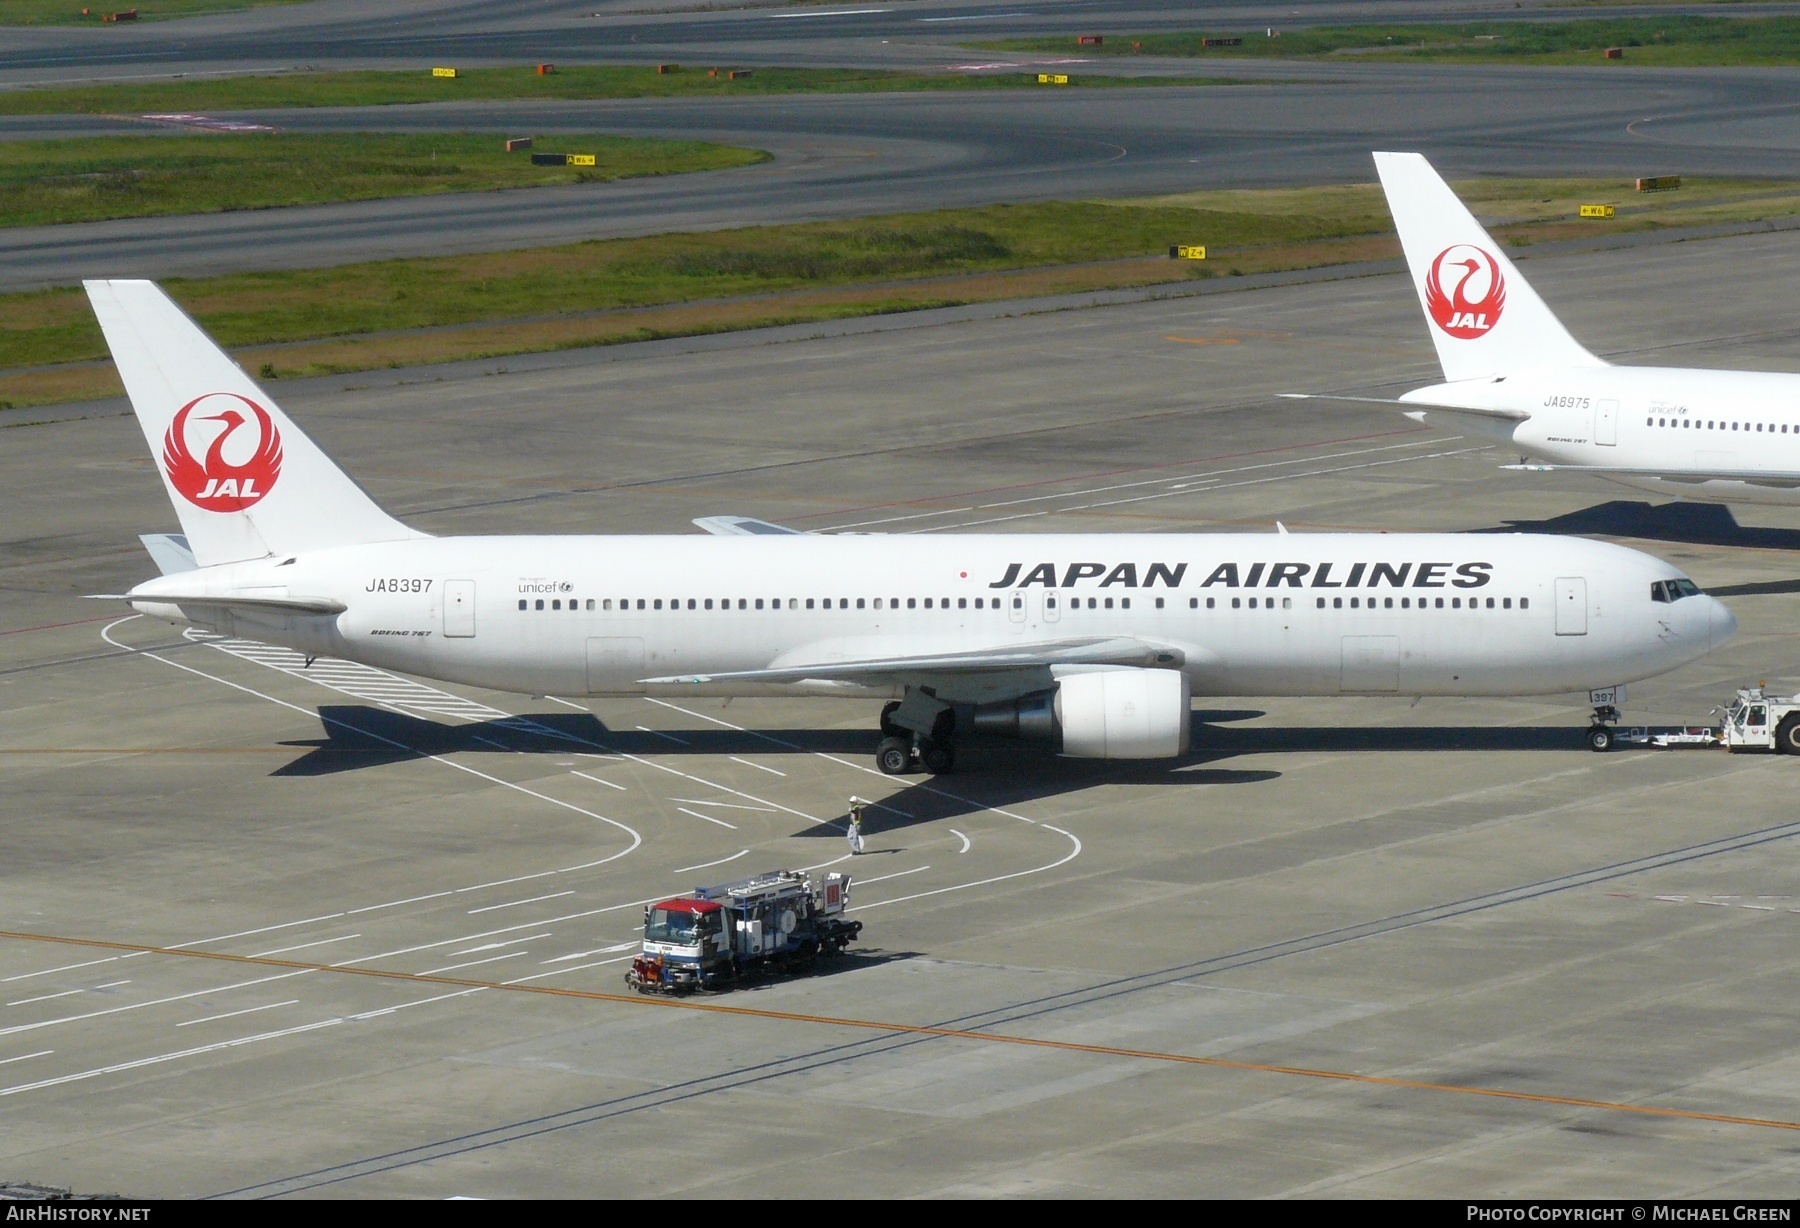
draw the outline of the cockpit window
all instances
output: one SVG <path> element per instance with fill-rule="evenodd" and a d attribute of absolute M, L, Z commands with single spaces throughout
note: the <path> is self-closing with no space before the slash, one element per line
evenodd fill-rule
<path fill-rule="evenodd" d="M 1655 581 L 1651 587 L 1652 601 L 1662 603 L 1672 603 L 1687 597 L 1701 595 L 1702 590 L 1691 579 L 1679 579 Z"/>

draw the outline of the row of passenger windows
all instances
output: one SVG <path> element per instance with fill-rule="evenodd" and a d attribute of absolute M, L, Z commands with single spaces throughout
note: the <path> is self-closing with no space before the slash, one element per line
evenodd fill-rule
<path fill-rule="evenodd" d="M 1762 432 L 1766 431 L 1764 423 L 1752 423 L 1727 422 L 1720 420 L 1702 420 L 1682 418 L 1647 418 L 1647 426 L 1678 428 L 1729 430 L 1735 431 L 1740 430 Z M 1768 433 L 1789 433 L 1789 425 L 1769 423 L 1765 426 Z M 1795 433 L 1800 435 L 1800 426 L 1795 426 Z"/>
<path fill-rule="evenodd" d="M 867 609 L 872 599 L 861 598 L 815 599 L 787 598 L 785 609 L 851 609 L 853 599 L 855 609 Z M 736 610 L 784 609 L 783 598 L 739 598 L 734 600 Z M 585 611 L 612 611 L 615 607 L 614 599 L 589 599 L 585 600 Z M 635 599 L 635 610 L 664 610 L 664 599 Z M 685 599 L 685 610 L 715 609 L 715 599 Z M 1002 609 L 1001 598 L 973 598 L 974 609 Z M 519 599 L 518 609 L 522 611 L 532 608 L 541 611 L 546 609 L 546 599 Z M 937 598 L 935 608 L 947 610 L 952 609 L 952 598 Z M 617 609 L 622 611 L 634 608 L 633 599 L 617 599 Z M 556 612 L 565 608 L 563 599 L 549 599 L 548 608 Z M 684 609 L 684 599 L 667 599 L 668 610 Z M 567 610 L 577 611 L 583 608 L 581 600 L 572 598 L 567 601 Z M 886 599 L 885 608 L 902 609 L 902 598 Z M 921 598 L 907 598 L 904 603 L 905 609 L 918 609 Z M 717 608 L 724 610 L 733 608 L 733 599 L 717 599 Z M 954 608 L 969 609 L 971 598 L 958 598 Z M 884 598 L 873 598 L 872 605 L 876 610 L 884 609 Z M 923 609 L 934 609 L 934 598 L 923 598 Z M 1123 608 L 1129 608 L 1131 601 L 1123 598 Z M 1015 603 L 1022 607 L 1022 599 L 1015 597 Z M 1105 607 L 1112 608 L 1112 601 L 1109 597 Z"/>
<path fill-rule="evenodd" d="M 1337 609 L 1358 609 L 1395 608 L 1408 609 L 1414 608 L 1413 599 L 1409 597 L 1335 597 L 1329 599 L 1330 608 Z M 1444 608 L 1459 609 L 1464 608 L 1464 599 L 1460 597 L 1418 597 L 1416 604 L 1417 609 Z M 1292 597 L 1265 597 L 1260 599 L 1264 609 L 1276 610 L 1278 599 L 1280 609 L 1292 609 Z M 1489 597 L 1485 599 L 1485 609 L 1514 609 L 1514 599 Z M 1258 609 L 1258 597 L 1232 597 L 1229 604 L 1232 609 L 1242 608 L 1244 602 L 1251 609 Z M 1466 609 L 1483 609 L 1483 599 L 1469 597 Z M 1328 598 L 1316 597 L 1316 609 L 1327 609 Z M 1202 599 L 1196 597 L 1189 600 L 1189 609 L 1201 608 Z M 1218 598 L 1208 597 L 1204 599 L 1204 608 L 1213 609 Z M 1529 609 L 1529 598 L 1518 598 L 1518 609 Z"/>
<path fill-rule="evenodd" d="M 1292 597 L 1271 597 L 1230 597 L 1230 609 L 1259 608 L 1272 609 L 1292 609 Z M 1329 598 L 1331 608 L 1362 608 L 1396 608 L 1396 598 L 1352 597 Z M 634 599 L 617 599 L 618 610 L 662 610 L 666 607 L 663 599 Z M 780 599 L 754 599 L 736 598 L 736 609 L 779 610 L 784 608 Z M 811 610 L 815 608 L 849 610 L 853 599 L 833 599 L 804 599 L 804 609 Z M 589 599 L 584 600 L 586 612 L 614 610 L 614 599 Z M 1115 608 L 1115 598 L 1085 598 L 1087 610 Z M 1514 598 L 1485 598 L 1485 609 L 1514 609 Z M 715 609 L 714 599 L 685 599 L 685 610 Z M 1002 609 L 1001 598 L 973 598 L 974 609 Z M 1207 608 L 1214 609 L 1221 598 L 1210 597 L 1189 599 L 1189 609 Z M 1446 597 L 1431 598 L 1419 597 L 1416 608 L 1446 608 Z M 546 610 L 546 599 L 520 599 L 518 609 Z M 577 612 L 584 608 L 581 600 L 571 598 L 565 605 L 570 612 Z M 1083 610 L 1083 598 L 1069 598 L 1067 606 L 1070 610 Z M 560 612 L 565 606 L 563 599 L 549 599 L 548 609 Z M 797 610 L 802 608 L 802 599 L 788 598 L 785 609 Z M 668 599 L 667 608 L 674 611 L 684 608 L 683 599 Z M 1464 609 L 1464 598 L 1450 597 L 1448 608 Z M 951 610 L 951 598 L 939 598 L 934 608 Z M 1401 609 L 1414 608 L 1412 597 L 1399 597 L 1398 602 Z M 1117 598 L 1117 609 L 1131 609 L 1131 597 Z M 900 598 L 889 598 L 885 608 L 902 609 Z M 854 609 L 866 609 L 870 599 L 858 598 L 854 600 Z M 921 599 L 911 598 L 905 600 L 905 609 L 917 609 Z M 969 609 L 970 599 L 960 597 L 956 602 L 956 609 Z M 732 599 L 718 599 L 718 609 L 732 609 Z M 1481 608 L 1481 599 L 1470 597 L 1466 608 Z M 1058 598 L 1046 596 L 1046 607 L 1055 610 Z M 1165 609 L 1165 597 L 1155 597 L 1154 608 Z M 872 600 L 874 610 L 884 609 L 884 599 L 876 598 Z M 1327 609 L 1327 598 L 1318 596 L 1316 608 Z M 1023 597 L 1014 596 L 1012 600 L 1015 608 L 1023 609 Z M 934 609 L 933 598 L 923 598 L 923 609 Z M 1529 598 L 1519 598 L 1518 609 L 1529 609 Z M 1671 600 L 1671 597 L 1657 596 L 1656 600 Z"/>

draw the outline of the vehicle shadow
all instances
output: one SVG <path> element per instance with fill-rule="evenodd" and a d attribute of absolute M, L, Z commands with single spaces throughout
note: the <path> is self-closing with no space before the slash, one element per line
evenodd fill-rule
<path fill-rule="evenodd" d="M 1615 536 L 1686 544 L 1800 551 L 1800 530 L 1740 526 L 1728 505 L 1681 502 L 1654 504 L 1641 501 L 1619 500 L 1595 505 L 1543 520 L 1507 520 L 1505 527 L 1477 530 L 1483 533 L 1534 533 Z"/>

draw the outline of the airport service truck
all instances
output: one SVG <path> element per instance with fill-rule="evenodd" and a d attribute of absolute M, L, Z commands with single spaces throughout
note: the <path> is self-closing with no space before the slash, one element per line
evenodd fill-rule
<path fill-rule="evenodd" d="M 723 988 L 747 976 L 794 974 L 810 971 L 818 957 L 838 954 L 861 933 L 863 922 L 844 920 L 851 882 L 849 874 L 829 873 L 816 883 L 803 871 L 775 870 L 742 881 L 697 889 L 692 895 L 664 900 L 646 907 L 642 950 L 625 974 L 626 984 L 642 993 L 682 993 Z"/>

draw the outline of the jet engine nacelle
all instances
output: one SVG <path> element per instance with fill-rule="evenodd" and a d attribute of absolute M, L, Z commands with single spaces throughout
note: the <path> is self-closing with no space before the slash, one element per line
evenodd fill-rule
<path fill-rule="evenodd" d="M 1054 690 L 1002 703 L 982 705 L 975 710 L 972 726 L 975 731 L 1049 744 L 1070 757 L 1109 759 L 1150 759 L 1178 757 L 1188 751 L 1190 740 L 1190 693 L 1185 676 L 1178 670 L 1136 669 L 1108 669 L 1062 676 Z"/>

